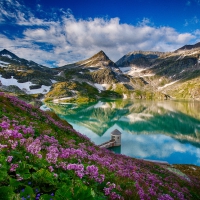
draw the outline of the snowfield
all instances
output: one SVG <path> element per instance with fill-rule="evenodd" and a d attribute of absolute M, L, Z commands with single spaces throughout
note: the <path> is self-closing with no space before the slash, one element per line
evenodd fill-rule
<path fill-rule="evenodd" d="M 3 75 L 0 75 L 0 80 L 3 85 L 8 86 L 13 85 L 17 86 L 22 90 L 23 90 L 28 94 L 35 94 L 40 93 L 44 94 L 48 92 L 49 92 L 51 86 L 48 86 L 42 85 L 42 87 L 38 89 L 34 89 L 30 90 L 29 86 L 34 85 L 36 84 L 32 84 L 29 80 L 29 82 L 22 83 L 18 83 L 17 79 L 13 78 L 13 77 L 10 79 L 6 79 L 1 76 Z"/>
<path fill-rule="evenodd" d="M 100 91 L 104 91 L 105 89 L 102 84 L 94 83 L 96 84 L 94 84 L 96 88 Z"/>
<path fill-rule="evenodd" d="M 111 85 L 109 84 L 102 84 L 94 83 L 94 86 L 100 91 L 98 92 L 104 91 Z"/>
<path fill-rule="evenodd" d="M 53 84 L 58 82 L 58 81 L 51 79 L 51 81 Z"/>

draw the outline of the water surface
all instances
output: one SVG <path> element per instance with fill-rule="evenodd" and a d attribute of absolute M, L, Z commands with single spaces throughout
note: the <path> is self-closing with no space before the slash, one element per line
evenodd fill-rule
<path fill-rule="evenodd" d="M 110 134 L 115 128 L 122 132 L 122 146 L 114 149 L 115 152 L 137 158 L 155 160 L 166 161 L 172 164 L 176 163 L 200 165 L 200 102 L 190 101 L 125 101 L 119 100 L 117 101 L 100 101 L 96 103 L 84 105 L 69 104 L 63 105 L 48 104 L 48 106 L 62 118 L 68 121 L 76 130 L 89 137 L 95 144 L 100 144 L 110 139 Z"/>

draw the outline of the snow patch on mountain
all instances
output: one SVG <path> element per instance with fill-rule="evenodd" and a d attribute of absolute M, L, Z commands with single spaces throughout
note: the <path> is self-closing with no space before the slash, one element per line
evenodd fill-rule
<path fill-rule="evenodd" d="M 1 64 L 5 64 L 6 65 L 10 64 L 10 63 L 2 61 L 0 61 Z"/>
<path fill-rule="evenodd" d="M 60 75 L 64 72 L 62 71 L 58 73 L 57 76 L 62 76 Z"/>
<path fill-rule="evenodd" d="M 8 66 L 10 63 L 2 61 L 0 61 L 0 67 L 8 67 Z"/>
<path fill-rule="evenodd" d="M 94 85 L 99 91 L 99 92 L 107 90 L 110 85 L 111 84 L 102 84 L 94 83 Z"/>
<path fill-rule="evenodd" d="M 40 93 L 44 94 L 48 92 L 49 92 L 51 86 L 48 86 L 42 85 L 41 88 L 37 89 L 33 89 L 31 91 L 29 87 L 32 85 L 34 85 L 36 84 L 32 84 L 29 80 L 29 82 L 22 83 L 18 83 L 17 79 L 13 78 L 13 77 L 10 79 L 6 79 L 1 76 L 3 75 L 0 75 L 0 80 L 3 85 L 8 86 L 13 85 L 17 86 L 22 90 L 26 92 L 28 94 L 35 94 Z"/>
<path fill-rule="evenodd" d="M 179 81 L 180 80 L 175 80 L 177 81 L 174 81 L 164 85 L 165 86 L 159 87 L 158 86 L 158 90 L 162 90 L 162 89 L 167 87 Z"/>
<path fill-rule="evenodd" d="M 53 80 L 51 78 L 51 81 L 53 84 L 58 82 L 59 81 Z"/>
<path fill-rule="evenodd" d="M 145 70 L 146 70 L 146 68 L 132 67 L 128 66 L 130 67 L 120 67 L 119 69 L 125 74 L 127 74 L 131 76 L 152 76 L 155 74 L 144 74 L 146 75 L 140 74 L 140 73 Z"/>
<path fill-rule="evenodd" d="M 132 67 L 120 67 L 119 69 L 124 73 L 125 73 L 131 70 Z"/>
<path fill-rule="evenodd" d="M 177 61 L 182 59 L 186 56 L 182 55 L 178 57 L 176 61 Z"/>
<path fill-rule="evenodd" d="M 104 91 L 106 89 L 101 85 L 103 84 L 94 83 L 96 84 L 94 84 L 96 88 L 100 91 Z"/>
<path fill-rule="evenodd" d="M 99 70 L 97 69 L 89 69 L 90 72 L 93 72 Z"/>
<path fill-rule="evenodd" d="M 7 54 L 2 54 L 1 56 L 7 57 L 11 59 L 12 59 L 12 56 L 11 56 Z"/>

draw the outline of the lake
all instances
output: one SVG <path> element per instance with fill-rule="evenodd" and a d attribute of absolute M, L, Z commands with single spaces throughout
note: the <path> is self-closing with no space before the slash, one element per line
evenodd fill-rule
<path fill-rule="evenodd" d="M 113 151 L 136 158 L 153 160 L 166 161 L 172 164 L 192 164 L 200 166 L 200 102 L 194 101 L 134 101 L 136 100 L 128 101 L 124 100 L 106 101 L 101 100 L 97 103 L 85 104 L 86 105 L 66 104 L 46 104 L 50 108 L 62 118 L 68 121 L 74 128 L 76 130 L 87 136 L 96 144 L 100 144 L 109 140 L 110 138 L 110 134 L 114 129 L 118 129 L 122 134 L 122 142 L 121 147 L 116 147 L 112 149 Z"/>

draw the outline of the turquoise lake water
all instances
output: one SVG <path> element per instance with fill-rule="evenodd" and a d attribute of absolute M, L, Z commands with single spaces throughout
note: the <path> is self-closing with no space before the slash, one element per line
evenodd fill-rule
<path fill-rule="evenodd" d="M 137 158 L 164 161 L 171 163 L 190 164 L 200 165 L 200 102 L 190 101 L 127 101 L 123 100 L 113 101 L 102 101 L 102 100 L 97 103 L 83 105 L 69 104 L 62 105 L 54 104 L 48 104 L 47 106 L 49 107 L 62 118 L 68 121 L 74 128 L 76 130 L 87 136 L 96 144 L 100 144 L 109 140 L 110 138 L 110 134 L 115 128 L 122 132 L 122 142 L 121 147 L 117 147 L 113 149 L 116 153 L 120 153 L 126 155 Z"/>

